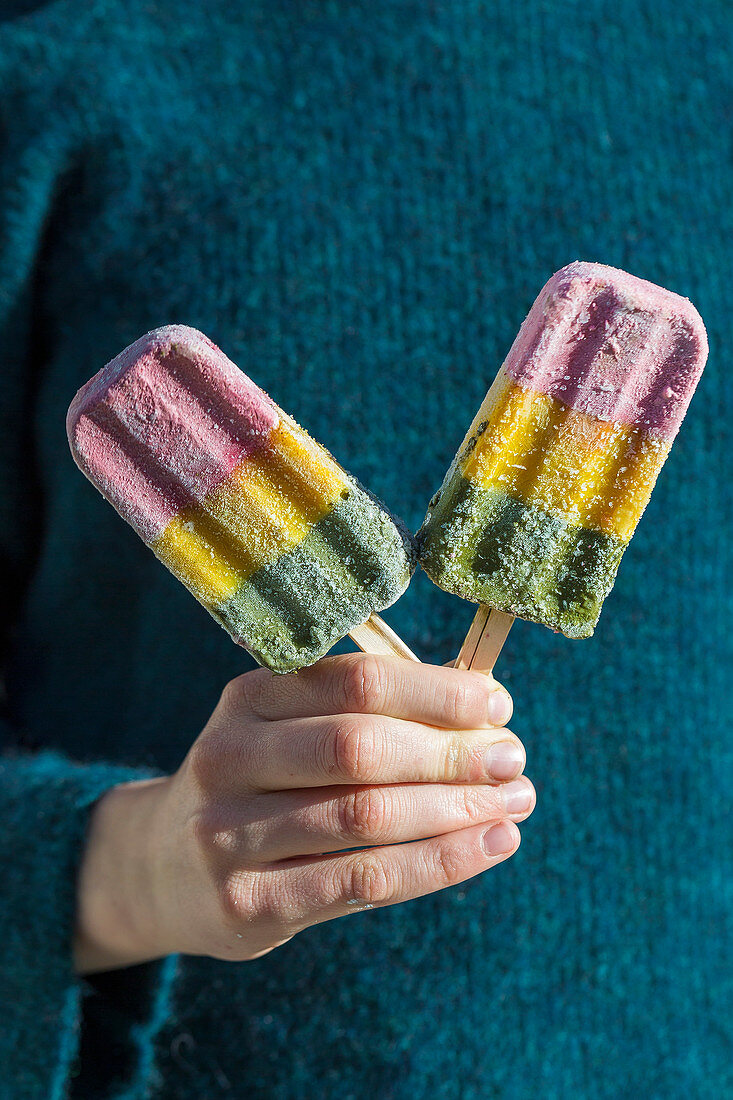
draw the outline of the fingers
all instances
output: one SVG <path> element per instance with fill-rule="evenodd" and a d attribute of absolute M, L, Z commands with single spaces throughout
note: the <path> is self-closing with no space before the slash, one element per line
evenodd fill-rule
<path fill-rule="evenodd" d="M 402 843 L 463 829 L 476 824 L 510 818 L 516 822 L 526 819 L 534 808 L 536 797 L 532 783 L 523 777 L 500 787 L 468 785 L 424 784 L 378 787 L 329 788 L 262 795 L 256 799 L 256 820 L 237 830 L 223 830 L 221 838 L 228 844 L 228 855 L 245 861 L 272 862 L 299 856 L 338 851 L 354 847 Z"/>
<path fill-rule="evenodd" d="M 512 705 L 508 693 L 495 680 L 480 673 L 410 662 L 401 659 L 364 654 L 352 654 L 325 659 L 295 674 L 278 677 L 263 669 L 236 678 L 227 688 L 231 704 L 266 720 L 273 721 L 347 713 L 382 714 L 448 729 L 472 729 L 503 725 L 511 717 Z"/>
<path fill-rule="evenodd" d="M 488 826 L 483 824 L 445 834 L 426 840 L 330 856 L 307 858 L 281 870 L 281 894 L 286 896 L 294 925 L 302 927 L 365 909 L 395 904 L 419 897 L 462 882 L 505 860 L 515 852 L 520 842 L 519 830 L 513 822 L 505 821 Z"/>
<path fill-rule="evenodd" d="M 232 739 L 229 744 L 229 774 L 234 785 L 243 783 L 251 789 L 274 790 L 329 786 L 333 784 L 391 784 L 415 782 L 438 783 L 485 783 L 506 781 L 521 773 L 525 763 L 525 752 L 519 740 L 507 729 L 446 731 L 412 722 L 375 715 L 346 714 L 330 718 L 314 718 L 261 724 L 256 737 Z"/>

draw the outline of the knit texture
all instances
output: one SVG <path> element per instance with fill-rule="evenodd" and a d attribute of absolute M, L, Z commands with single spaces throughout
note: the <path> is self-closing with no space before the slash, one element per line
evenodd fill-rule
<path fill-rule="evenodd" d="M 4 903 L 0 941 L 0 969 L 5 1007 L 2 1041 L 3 1061 L 10 1071 L 0 1088 L 0 1095 L 9 1097 L 44 1096 L 51 1100 L 66 1096 L 69 1078 L 77 1068 L 82 1003 L 93 995 L 94 985 L 74 978 L 69 949 L 69 930 L 73 921 L 76 872 L 90 807 L 109 786 L 143 777 L 140 770 L 101 764 L 80 767 L 53 753 L 40 753 L 28 759 L 10 754 L 0 761 L 0 818 L 2 822 Z M 166 960 L 164 964 L 135 968 L 134 994 L 118 1007 L 117 1031 L 120 1039 L 117 1073 L 136 1074 L 141 1053 L 139 1043 L 127 1041 L 132 1031 L 143 1029 L 167 995 L 176 960 Z"/>
<path fill-rule="evenodd" d="M 1 1095 L 16 1098 L 344 1100 L 602 1100 L 625 1097 L 718 1099 L 731 1091 L 731 816 L 724 813 L 731 772 L 730 342 L 731 161 L 724 145 L 731 92 L 730 7 L 724 0 L 526 0 L 236 0 L 29 0 L 1 5 L 0 33 L 0 554 L 11 602 L 6 625 L 7 755 L 0 778 L 1 985 L 21 1023 L 0 1027 Z M 573 642 L 533 624 L 517 623 L 496 670 L 515 695 L 514 729 L 524 740 L 539 802 L 516 858 L 487 875 L 432 897 L 318 926 L 259 961 L 238 965 L 192 958 L 77 983 L 69 976 L 73 880 L 90 803 L 120 777 L 177 767 L 229 680 L 249 662 L 81 477 L 67 451 L 63 414 L 77 387 L 139 334 L 167 322 L 199 327 L 415 530 L 535 295 L 551 273 L 576 258 L 613 264 L 692 298 L 709 327 L 710 363 L 591 640 Z M 425 660 L 445 661 L 457 652 L 473 609 L 420 576 L 386 617 Z"/>

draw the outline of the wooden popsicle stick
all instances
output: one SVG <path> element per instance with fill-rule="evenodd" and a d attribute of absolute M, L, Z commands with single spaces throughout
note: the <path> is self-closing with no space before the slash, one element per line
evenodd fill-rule
<path fill-rule="evenodd" d="M 474 618 L 454 666 L 461 669 L 471 669 L 485 673 L 491 673 L 503 646 L 515 617 L 510 614 L 480 606 Z"/>
<path fill-rule="evenodd" d="M 379 655 L 396 656 L 420 663 L 419 659 L 378 614 L 373 613 L 366 622 L 355 627 L 349 632 L 349 636 L 363 652 Z"/>

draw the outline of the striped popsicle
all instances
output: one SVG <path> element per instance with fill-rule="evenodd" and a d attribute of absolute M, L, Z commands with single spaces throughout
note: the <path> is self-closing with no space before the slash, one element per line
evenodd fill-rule
<path fill-rule="evenodd" d="M 128 347 L 80 390 L 68 411 L 67 428 L 72 453 L 79 467 L 160 559 L 240 645 L 276 672 L 292 671 L 315 661 L 351 630 L 396 600 L 408 585 L 413 566 L 413 545 L 405 529 L 204 335 L 183 325 L 157 328 Z"/>
<path fill-rule="evenodd" d="M 686 411 L 707 357 L 707 339 L 701 319 L 689 300 L 614 268 L 578 261 L 557 272 L 542 289 L 430 507 L 418 537 L 421 564 L 440 587 L 498 611 L 536 621 L 575 639 L 591 636 L 617 570 Z"/>

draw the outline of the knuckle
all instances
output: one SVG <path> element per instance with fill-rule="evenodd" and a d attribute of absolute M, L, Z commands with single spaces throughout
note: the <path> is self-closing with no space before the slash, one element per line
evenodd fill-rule
<path fill-rule="evenodd" d="M 388 827 L 388 814 L 384 795 L 380 790 L 373 788 L 361 788 L 347 794 L 338 804 L 339 826 L 344 836 L 361 841 L 369 841 L 382 838 Z"/>
<path fill-rule="evenodd" d="M 217 706 L 205 728 L 189 750 L 186 760 L 187 766 L 194 781 L 204 789 L 215 788 L 231 768 L 232 751 L 241 752 L 241 739 L 235 735 L 242 725 L 237 720 L 237 711 L 241 712 L 243 695 L 248 689 L 242 685 L 245 675 L 230 681 L 224 686 Z"/>
<path fill-rule="evenodd" d="M 330 765 L 327 770 L 346 781 L 365 782 L 373 775 L 378 764 L 373 742 L 369 735 L 365 721 L 355 721 L 344 719 L 333 728 L 330 734 Z"/>
<path fill-rule="evenodd" d="M 446 709 L 451 722 L 460 728 L 469 727 L 480 724 L 478 719 L 481 714 L 480 690 L 470 677 L 464 675 L 459 677 L 451 677 L 446 692 Z M 484 712 L 486 707 L 484 702 Z"/>
<path fill-rule="evenodd" d="M 442 767 L 444 779 L 456 779 L 468 774 L 471 761 L 471 751 L 465 739 L 459 735 L 449 735 L 446 741 L 444 758 Z"/>
<path fill-rule="evenodd" d="M 247 794 L 241 794 L 234 805 L 226 799 L 204 798 L 186 820 L 186 843 L 197 859 L 216 874 L 223 874 L 235 868 L 241 867 L 242 860 L 255 865 L 267 857 L 269 834 L 266 823 L 262 821 L 254 800 Z"/>
<path fill-rule="evenodd" d="M 187 762 L 192 777 L 197 786 L 210 797 L 214 796 L 230 782 L 233 774 L 239 775 L 246 780 L 252 766 L 252 737 L 244 735 L 245 731 L 242 726 L 237 727 L 232 723 L 211 722 L 196 741 L 189 751 Z"/>
<path fill-rule="evenodd" d="M 382 859 L 366 853 L 350 863 L 344 873 L 342 895 L 347 901 L 371 905 L 382 904 L 390 901 L 395 892 L 394 885 Z"/>
<path fill-rule="evenodd" d="M 286 901 L 275 888 L 275 884 L 260 873 L 239 868 L 223 876 L 220 881 L 218 893 L 219 907 L 225 926 L 234 927 L 261 922 L 275 926 L 283 925 L 287 906 Z"/>
<path fill-rule="evenodd" d="M 215 848 L 214 839 L 218 830 L 216 824 L 212 819 L 210 814 L 205 811 L 199 811 L 192 816 L 189 821 L 189 828 L 195 850 L 207 860 Z"/>
<path fill-rule="evenodd" d="M 454 885 L 463 880 L 465 876 L 465 866 L 460 849 L 451 844 L 442 843 L 435 846 L 432 855 L 432 864 L 433 874 L 441 887 Z"/>
<path fill-rule="evenodd" d="M 244 923 L 251 923 L 259 913 L 260 905 L 259 892 L 256 887 L 256 878 L 239 869 L 222 877 L 218 890 L 218 900 L 221 913 L 225 926 L 240 926 Z"/>
<path fill-rule="evenodd" d="M 228 714 L 240 708 L 247 697 L 249 689 L 247 682 L 247 674 L 243 674 L 227 682 L 222 690 L 219 702 L 219 708 Z"/>
<path fill-rule="evenodd" d="M 206 865 L 217 865 L 226 864 L 241 847 L 241 829 L 236 826 L 217 810 L 202 808 L 189 819 L 189 827 L 194 849 Z"/>
<path fill-rule="evenodd" d="M 215 785 L 225 753 L 226 733 L 222 728 L 215 726 L 209 726 L 194 743 L 188 753 L 187 764 L 193 778 L 198 785 L 205 788 Z"/>
<path fill-rule="evenodd" d="M 468 824 L 481 824 L 490 816 L 492 807 L 491 800 L 493 796 L 493 788 L 469 788 L 461 789 L 459 796 L 460 800 L 459 807 Z"/>
<path fill-rule="evenodd" d="M 265 670 L 259 669 L 237 676 L 226 684 L 221 694 L 219 706 L 226 716 L 230 717 L 239 715 L 243 712 L 257 716 L 261 715 L 264 697 L 272 678 Z"/>
<path fill-rule="evenodd" d="M 373 711 L 377 708 L 383 696 L 383 673 L 379 662 L 372 655 L 361 655 L 342 662 L 342 679 L 340 690 L 343 709 L 360 713 Z"/>

